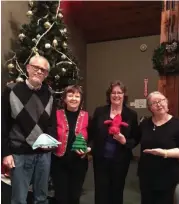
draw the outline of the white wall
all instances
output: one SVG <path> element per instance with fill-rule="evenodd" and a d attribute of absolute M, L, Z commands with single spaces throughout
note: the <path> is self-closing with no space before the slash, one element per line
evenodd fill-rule
<path fill-rule="evenodd" d="M 92 114 L 96 106 L 100 105 L 105 104 L 105 93 L 110 81 L 117 79 L 119 79 L 127 86 L 128 90 L 129 97 L 129 101 L 133 101 L 137 98 L 144 98 L 143 94 L 143 90 L 144 78 L 149 78 L 149 92 L 157 89 L 157 85 L 158 75 L 156 71 L 152 67 L 152 54 L 155 47 L 159 44 L 160 40 L 160 36 L 156 36 L 152 36 L 121 40 L 105 42 L 90 44 L 87 45 L 87 90 L 87 110 Z M 137 109 L 139 116 L 147 115 L 149 114 L 147 109 Z M 140 45 L 144 43 L 147 44 L 148 48 L 147 51 L 143 52 L 140 51 Z"/>

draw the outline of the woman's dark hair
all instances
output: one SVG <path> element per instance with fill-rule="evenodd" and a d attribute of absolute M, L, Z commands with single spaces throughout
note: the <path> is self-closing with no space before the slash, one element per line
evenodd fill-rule
<path fill-rule="evenodd" d="M 65 100 L 68 92 L 69 93 L 76 93 L 76 92 L 80 93 L 81 97 L 81 100 L 79 108 L 82 108 L 83 102 L 83 91 L 81 87 L 82 86 L 76 85 L 71 85 L 67 86 L 64 90 L 64 91 L 62 95 L 62 104 L 63 108 L 66 108 L 66 105 Z"/>
<path fill-rule="evenodd" d="M 111 82 L 109 87 L 108 88 L 106 92 L 106 100 L 107 104 L 111 105 L 109 104 L 111 104 L 110 96 L 114 87 L 117 86 L 119 86 L 122 91 L 124 94 L 124 99 L 123 103 L 124 105 L 127 104 L 128 100 L 127 89 L 125 85 L 120 81 L 118 80 L 114 80 L 116 81 Z"/>

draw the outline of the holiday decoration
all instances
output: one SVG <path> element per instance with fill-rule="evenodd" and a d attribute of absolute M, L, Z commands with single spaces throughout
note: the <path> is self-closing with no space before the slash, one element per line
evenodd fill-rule
<path fill-rule="evenodd" d="M 153 64 L 153 68 L 159 72 L 159 75 L 162 75 L 179 74 L 179 41 L 177 41 L 173 40 L 170 44 L 170 42 L 163 42 L 159 47 L 154 50 L 153 59 L 152 57 Z M 167 61 L 164 61 L 165 60 Z"/>
<path fill-rule="evenodd" d="M 19 76 L 16 80 L 16 82 L 23 82 L 24 81 L 22 77 Z"/>
<path fill-rule="evenodd" d="M 82 134 L 78 134 L 76 137 L 74 142 L 73 143 L 72 147 L 72 151 L 78 151 L 82 150 L 84 152 L 88 151 L 87 150 L 87 143 Z"/>
<path fill-rule="evenodd" d="M 21 41 L 25 38 L 25 37 L 24 33 L 20 33 L 22 34 L 18 34 L 20 35 L 18 36 Z"/>
<path fill-rule="evenodd" d="M 109 134 L 114 135 L 120 134 L 120 130 L 121 126 L 122 126 L 128 127 L 128 124 L 122 121 L 122 119 L 121 115 L 117 114 L 113 119 L 114 120 L 108 120 L 104 121 L 104 124 L 108 124 L 109 126 L 109 130 L 108 128 Z"/>
<path fill-rule="evenodd" d="M 54 47 L 58 46 L 58 42 L 55 38 L 53 41 L 53 45 Z"/>
<path fill-rule="evenodd" d="M 34 3 L 32 0 L 29 0 L 29 6 L 32 7 L 33 7 Z"/>
<path fill-rule="evenodd" d="M 35 55 L 40 55 L 46 57 L 50 64 L 50 71 L 49 75 L 46 79 L 46 83 L 49 84 L 56 94 L 56 98 L 59 100 L 63 91 L 66 86 L 74 84 L 80 84 L 82 79 L 80 75 L 79 69 L 75 58 L 72 54 L 72 52 L 69 47 L 68 38 L 68 32 L 63 19 L 62 9 L 60 7 L 60 1 L 35 1 L 29 0 L 29 8 L 26 14 L 29 18 L 30 23 L 22 25 L 21 29 L 19 31 L 18 41 L 16 46 L 16 50 L 13 50 L 13 54 L 9 60 L 5 64 L 9 72 L 9 81 L 20 81 L 27 79 L 26 70 L 26 66 L 29 62 L 30 58 Z"/>
<path fill-rule="evenodd" d="M 33 16 L 33 12 L 30 10 L 25 14 L 29 17 Z"/>
<path fill-rule="evenodd" d="M 44 23 L 44 27 L 47 29 L 49 29 L 51 25 L 51 23 L 49 23 L 48 21 Z"/>
<path fill-rule="evenodd" d="M 14 64 L 10 63 L 9 65 L 8 63 L 8 68 L 11 72 L 11 68 L 12 70 L 14 68 Z"/>

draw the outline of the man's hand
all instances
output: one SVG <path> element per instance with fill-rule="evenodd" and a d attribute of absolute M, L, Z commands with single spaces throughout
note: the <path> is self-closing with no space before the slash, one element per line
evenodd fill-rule
<path fill-rule="evenodd" d="M 87 151 L 85 152 L 81 150 L 76 150 L 76 153 L 80 155 L 82 159 L 83 158 L 84 158 L 88 152 L 89 153 L 91 150 L 91 148 L 89 147 L 87 147 Z"/>
<path fill-rule="evenodd" d="M 124 145 L 125 143 L 126 145 L 126 140 L 123 134 L 119 133 L 121 134 L 117 134 L 112 137 L 119 142 Z"/>
<path fill-rule="evenodd" d="M 15 167 L 15 165 L 14 160 L 12 155 L 10 155 L 3 158 L 3 165 L 8 168 L 11 169 Z"/>

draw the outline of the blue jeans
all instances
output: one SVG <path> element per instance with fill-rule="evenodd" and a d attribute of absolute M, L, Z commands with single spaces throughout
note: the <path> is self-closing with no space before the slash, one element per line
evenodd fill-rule
<path fill-rule="evenodd" d="M 11 200 L 11 204 L 26 204 L 26 201 L 30 183 L 32 183 L 33 187 L 33 190 L 34 204 L 46 204 L 47 202 L 48 190 L 48 182 L 50 170 L 51 160 L 51 152 L 47 152 L 49 153 L 35 154 L 25 155 L 21 155 L 13 154 L 13 156 L 15 164 L 15 168 L 12 169 L 11 175 L 12 195 Z"/>

